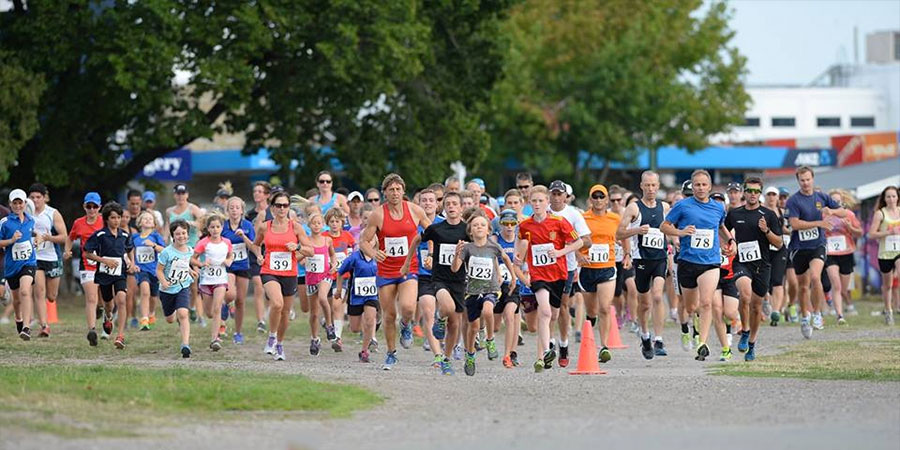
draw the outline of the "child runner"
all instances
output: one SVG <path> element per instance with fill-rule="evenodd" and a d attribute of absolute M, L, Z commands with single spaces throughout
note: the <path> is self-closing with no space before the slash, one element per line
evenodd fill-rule
<path fill-rule="evenodd" d="M 132 235 L 132 243 L 135 250 L 135 260 L 139 270 L 135 275 L 140 294 L 141 317 L 140 322 L 140 331 L 149 331 L 155 322 L 155 310 L 159 294 L 159 282 L 156 274 L 157 270 L 157 254 L 165 249 L 165 242 L 163 237 L 156 229 L 156 219 L 150 211 L 144 211 L 139 216 L 137 222 L 141 232 Z"/>
<path fill-rule="evenodd" d="M 228 269 L 228 288 L 226 292 L 226 302 L 234 302 L 234 309 L 235 331 L 233 337 L 234 344 L 239 345 L 244 343 L 242 329 L 246 299 L 251 276 L 250 263 L 250 254 L 258 251 L 253 244 L 256 235 L 252 223 L 248 220 L 243 218 L 244 212 L 244 202 L 241 198 L 233 196 L 226 201 L 226 211 L 228 219 L 222 232 L 222 236 L 231 242 L 234 259 Z"/>
<path fill-rule="evenodd" d="M 212 318 L 210 350 L 215 351 L 220 350 L 222 345 L 221 336 L 225 332 L 220 313 L 228 286 L 227 268 L 231 265 L 234 259 L 234 255 L 231 241 L 222 237 L 222 232 L 225 219 L 215 211 L 202 219 L 201 232 L 203 236 L 195 247 L 192 264 L 200 268 L 199 289 L 203 305 L 203 311 L 207 318 Z"/>
<path fill-rule="evenodd" d="M 519 315 L 520 294 L 522 287 L 521 281 L 524 277 L 518 266 L 514 265 L 512 272 L 504 265 L 499 265 L 501 281 L 501 295 L 494 309 L 494 332 L 499 331 L 501 318 L 505 323 L 504 354 L 502 361 L 504 367 L 511 368 L 518 363 L 516 349 L 519 325 L 518 313 Z M 501 212 L 498 218 L 499 232 L 494 235 L 495 241 L 503 251 L 507 258 L 514 259 L 516 240 L 516 228 L 518 224 L 518 213 L 514 210 L 508 209 Z M 516 279 L 516 284 L 512 283 L 512 279 Z M 515 286 L 511 291 L 508 286 Z M 503 261 L 498 259 L 498 264 Z"/>
<path fill-rule="evenodd" d="M 342 351 L 342 347 L 337 343 L 337 336 L 335 335 L 333 319 L 328 301 L 329 294 L 332 284 L 332 274 L 336 273 L 337 267 L 334 263 L 335 259 L 335 251 L 332 245 L 332 239 L 322 232 L 324 221 L 322 215 L 315 213 L 309 217 L 308 224 L 311 231 L 310 240 L 314 250 L 314 255 L 307 257 L 305 262 L 306 272 L 306 283 L 307 295 L 312 297 L 311 302 L 317 304 L 321 309 L 326 320 L 327 337 L 331 341 L 334 351 L 338 352 Z M 318 354 L 318 349 L 313 353 L 311 344 L 311 354 Z"/>
<path fill-rule="evenodd" d="M 365 255 L 361 250 L 357 250 L 345 259 L 338 271 L 338 275 L 352 274 L 348 285 L 352 289 L 349 293 L 349 305 L 347 309 L 350 317 L 350 332 L 362 332 L 361 350 L 358 355 L 360 362 L 366 363 L 370 362 L 369 353 L 369 347 L 375 333 L 378 293 L 376 282 L 377 270 L 377 265 L 374 260 Z M 339 283 L 336 289 L 336 294 L 339 298 L 342 293 L 342 287 Z M 376 239 L 373 238 L 372 246 L 377 245 Z"/>
<path fill-rule="evenodd" d="M 183 358 L 190 358 L 191 350 L 189 345 L 190 331 L 189 311 L 191 286 L 198 275 L 191 265 L 193 250 L 188 245 L 190 227 L 185 220 L 174 220 L 169 227 L 169 233 L 172 238 L 172 243 L 159 254 L 156 275 L 160 284 L 160 301 L 165 318 L 168 323 L 172 323 L 177 319 L 179 326 L 181 338 L 181 353 Z"/>
<path fill-rule="evenodd" d="M 349 231 L 344 230 L 343 226 L 345 219 L 345 213 L 339 208 L 331 208 L 325 215 L 325 222 L 328 226 L 329 230 L 321 234 L 331 238 L 335 256 L 335 266 L 340 267 L 345 259 L 352 253 L 356 244 L 356 241 Z M 337 294 L 339 290 L 335 288 L 335 294 L 331 300 L 331 315 L 333 320 L 335 337 L 332 343 L 332 348 L 337 352 L 341 351 L 342 347 L 342 335 L 344 312 L 344 303 L 341 296 Z M 340 287 L 346 288 L 346 284 L 350 274 L 346 274 L 343 278 L 339 280 L 336 274 L 333 280 L 336 284 L 344 284 Z"/>

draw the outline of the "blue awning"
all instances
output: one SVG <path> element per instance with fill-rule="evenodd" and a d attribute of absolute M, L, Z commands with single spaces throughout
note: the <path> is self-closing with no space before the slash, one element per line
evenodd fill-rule
<path fill-rule="evenodd" d="M 790 149 L 786 147 L 761 146 L 745 147 L 725 147 L 713 146 L 691 153 L 681 147 L 667 146 L 659 149 L 657 153 L 658 168 L 665 170 L 692 169 L 700 168 L 711 169 L 753 169 L 758 170 L 782 168 Z M 638 153 L 635 163 L 610 162 L 610 169 L 633 169 L 640 170 L 649 168 L 649 151 L 643 150 Z M 591 157 L 588 165 L 590 169 L 599 170 L 603 168 L 604 162 L 603 158 Z M 587 152 L 582 152 L 579 159 L 581 164 L 586 163 L 590 156 Z"/>
<path fill-rule="evenodd" d="M 192 151 L 193 173 L 198 174 L 211 174 L 241 171 L 272 172 L 279 170 L 279 165 L 271 159 L 269 150 L 261 147 L 255 154 L 247 155 L 243 154 L 240 149 L 215 150 L 207 151 Z M 345 168 L 335 155 L 334 149 L 328 147 L 322 147 L 317 150 L 325 155 L 331 156 L 330 161 L 332 168 L 337 171 L 341 171 Z M 296 161 L 291 161 L 291 169 L 294 169 L 300 164 Z"/>

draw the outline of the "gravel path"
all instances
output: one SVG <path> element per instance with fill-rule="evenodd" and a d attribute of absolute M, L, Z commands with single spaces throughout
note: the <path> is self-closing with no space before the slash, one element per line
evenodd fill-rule
<path fill-rule="evenodd" d="M 60 450 L 94 448 L 165 449 L 339 449 L 550 448 L 558 443 L 570 448 L 627 445 L 632 448 L 768 448 L 833 448 L 900 449 L 900 383 L 883 383 L 709 376 L 706 371 L 712 364 L 698 362 L 678 347 L 674 328 L 665 331 L 671 356 L 645 361 L 640 355 L 637 339 L 628 333 L 622 336 L 629 349 L 613 351 L 613 360 L 603 367 L 608 375 L 576 378 L 557 368 L 541 374 L 533 374 L 529 363 L 535 353 L 532 339 L 519 349 L 523 366 L 509 371 L 480 352 L 476 377 L 466 377 L 456 362 L 457 376 L 445 378 L 429 366 L 430 356 L 419 348 L 400 351 L 400 362 L 392 373 L 378 370 L 379 364 L 360 365 L 354 348 L 339 354 L 324 352 L 317 360 L 307 355 L 300 341 L 287 344 L 288 362 L 272 363 L 256 346 L 240 349 L 247 360 L 216 362 L 197 358 L 187 363 L 193 366 L 302 373 L 316 379 L 352 383 L 368 387 L 386 398 L 384 405 L 342 420 L 261 416 L 241 421 L 215 421 L 157 430 L 150 437 L 125 439 L 66 439 L 48 435 L 37 435 L 0 423 L 0 448 Z M 757 353 L 764 355 L 780 351 L 774 343 L 791 344 L 801 341 L 797 327 L 764 328 Z M 900 338 L 897 328 L 817 333 L 813 339 Z M 145 365 L 171 366 L 173 362 L 135 359 Z"/>

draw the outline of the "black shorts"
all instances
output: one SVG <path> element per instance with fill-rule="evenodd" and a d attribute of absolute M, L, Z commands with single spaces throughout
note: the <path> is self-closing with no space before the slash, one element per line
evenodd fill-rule
<path fill-rule="evenodd" d="M 895 269 L 896 263 L 900 258 L 900 254 L 892 259 L 878 259 L 878 263 L 880 272 L 885 274 L 891 272 Z"/>
<path fill-rule="evenodd" d="M 823 267 L 820 277 L 822 286 L 823 288 L 823 292 L 829 292 L 832 290 L 832 286 L 830 278 L 828 275 L 825 267 Z"/>
<path fill-rule="evenodd" d="M 518 285 L 514 290 L 512 294 L 507 293 L 509 285 L 508 283 L 501 286 L 501 295 L 494 308 L 494 314 L 502 314 L 507 304 L 515 304 L 516 308 L 515 313 L 518 313 L 521 299 L 520 298 Z"/>
<path fill-rule="evenodd" d="M 763 297 L 769 292 L 769 282 L 771 274 L 771 267 L 767 264 L 761 261 L 755 261 L 746 263 L 742 263 L 735 261 L 733 264 L 734 279 L 735 281 L 743 277 L 748 277 L 751 281 L 752 292 L 759 297 Z"/>
<path fill-rule="evenodd" d="M 58 276 L 51 276 L 51 273 L 55 273 L 58 266 L 58 261 L 44 261 L 38 260 L 37 263 L 36 269 L 45 272 L 45 278 L 58 278 Z"/>
<path fill-rule="evenodd" d="M 576 281 L 575 283 L 575 278 L 576 270 L 567 272 L 567 277 L 564 289 L 564 294 L 569 296 L 573 296 L 577 292 L 582 291 L 580 287 Z"/>
<path fill-rule="evenodd" d="M 635 280 L 638 293 L 645 293 L 649 292 L 653 279 L 657 277 L 666 279 L 667 259 L 654 260 L 640 259 L 633 262 L 635 270 Z"/>
<path fill-rule="evenodd" d="M 111 284 L 99 284 L 99 290 L 101 299 L 105 302 L 111 302 L 115 297 L 115 295 L 121 292 L 127 293 L 127 279 L 120 279 L 115 281 Z"/>
<path fill-rule="evenodd" d="M 363 304 L 355 305 L 348 305 L 347 312 L 348 316 L 360 316 L 364 313 L 364 308 L 367 306 L 374 308 L 377 310 L 378 306 L 378 300 L 366 300 Z"/>
<path fill-rule="evenodd" d="M 36 266 L 32 266 L 28 265 L 30 266 L 25 266 L 17 273 L 8 277 L 7 278 L 8 283 L 11 290 L 18 290 L 21 286 L 21 278 L 25 276 L 30 276 L 32 279 L 31 283 L 34 284 L 34 279 L 36 270 Z"/>
<path fill-rule="evenodd" d="M 679 285 L 684 289 L 694 289 L 698 287 L 698 278 L 708 271 L 712 270 L 721 271 L 720 265 L 716 264 L 697 264 L 682 260 L 678 262 L 677 274 Z"/>
<path fill-rule="evenodd" d="M 281 292 L 283 296 L 292 296 L 296 294 L 298 290 L 298 281 L 296 277 L 292 276 L 281 276 L 266 274 L 261 274 L 261 280 L 264 285 L 270 282 L 277 282 L 281 288 Z"/>
<path fill-rule="evenodd" d="M 297 282 L 299 286 L 305 286 L 306 284 L 306 276 L 304 275 L 297 277 Z"/>
<path fill-rule="evenodd" d="M 617 273 L 615 291 L 614 296 L 620 296 L 625 289 L 625 281 L 629 278 L 633 278 L 635 275 L 634 266 L 627 270 L 623 269 L 623 263 L 619 262 L 620 263 L 616 263 L 616 271 Z"/>
<path fill-rule="evenodd" d="M 530 287 L 533 293 L 537 293 L 539 289 L 544 289 L 548 291 L 550 295 L 550 306 L 554 308 L 561 308 L 562 297 L 566 283 L 566 280 L 548 281 L 536 280 L 538 281 L 532 281 Z"/>
<path fill-rule="evenodd" d="M 597 286 L 602 283 L 613 282 L 617 279 L 616 268 L 614 267 L 597 269 L 584 267 L 580 269 L 578 284 L 583 291 L 593 293 L 597 292 Z"/>
<path fill-rule="evenodd" d="M 253 277 L 260 276 L 261 265 L 257 264 L 255 264 L 251 262 L 249 265 L 249 269 L 248 271 L 251 278 Z"/>
<path fill-rule="evenodd" d="M 536 311 L 537 307 L 537 303 L 536 298 L 532 293 L 528 295 L 520 295 L 520 304 L 523 312 L 527 314 Z"/>
<path fill-rule="evenodd" d="M 251 278 L 251 274 L 249 269 L 247 270 L 235 270 L 227 269 L 227 273 L 230 273 L 235 275 L 235 277 L 239 277 L 242 278 L 247 279 Z"/>
<path fill-rule="evenodd" d="M 824 262 L 826 258 L 826 250 L 824 246 L 813 249 L 799 249 L 791 251 L 790 256 L 796 274 L 801 275 L 805 274 L 809 268 L 810 262 L 814 259 L 819 259 Z"/>
<path fill-rule="evenodd" d="M 436 292 L 432 279 L 430 275 L 419 275 L 418 280 L 418 293 L 417 297 L 420 298 L 424 296 L 435 296 Z"/>
<path fill-rule="evenodd" d="M 190 288 L 185 288 L 174 294 L 163 292 L 160 292 L 159 298 L 165 318 L 175 314 L 177 309 L 189 309 L 190 303 Z"/>
<path fill-rule="evenodd" d="M 483 305 L 488 302 L 491 306 L 491 311 L 493 311 L 498 300 L 497 295 L 493 293 L 487 294 L 471 295 L 466 297 L 465 303 L 467 314 L 467 318 L 470 323 L 478 320 L 482 315 L 483 309 Z"/>
<path fill-rule="evenodd" d="M 833 265 L 837 265 L 839 268 L 839 273 L 843 275 L 848 275 L 853 273 L 855 265 L 854 254 L 848 254 L 846 255 L 827 255 L 825 266 L 826 268 Z"/>
<path fill-rule="evenodd" d="M 737 299 L 739 299 L 739 294 L 735 282 L 735 278 L 728 278 L 720 277 L 719 284 L 718 282 L 717 290 L 721 290 L 723 295 Z"/>
<path fill-rule="evenodd" d="M 445 290 L 449 293 L 454 302 L 455 312 L 460 313 L 464 311 L 465 293 L 465 283 L 447 283 L 440 281 L 432 280 L 435 296 L 439 290 Z"/>
<path fill-rule="evenodd" d="M 783 286 L 786 272 L 788 259 L 787 254 L 787 250 L 783 247 L 776 252 L 770 252 L 771 260 L 771 266 L 769 283 L 770 289 L 774 287 Z"/>

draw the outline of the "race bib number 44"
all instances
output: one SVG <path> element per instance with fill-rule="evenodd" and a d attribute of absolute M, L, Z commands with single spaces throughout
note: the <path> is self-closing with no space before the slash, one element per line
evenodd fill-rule
<path fill-rule="evenodd" d="M 532 245 L 532 264 L 536 267 L 548 266 L 556 263 L 556 258 L 550 254 L 554 249 L 553 243 L 549 243 L 545 244 Z"/>
<path fill-rule="evenodd" d="M 649 248 L 660 249 L 660 250 L 664 248 L 665 240 L 663 233 L 657 228 L 650 228 L 647 234 L 643 235 L 641 242 L 642 246 Z"/>
<path fill-rule="evenodd" d="M 742 242 L 738 244 L 738 257 L 740 262 L 744 263 L 759 260 L 761 259 L 761 252 L 760 247 L 758 241 L 751 241 L 749 242 Z"/>
<path fill-rule="evenodd" d="M 407 237 L 403 236 L 404 237 L 384 237 L 384 252 L 390 257 L 405 257 L 408 253 L 408 242 Z"/>
<path fill-rule="evenodd" d="M 707 229 L 696 229 L 694 233 L 690 237 L 690 247 L 701 250 L 709 250 L 713 248 L 714 240 L 714 234 L 715 230 Z"/>

